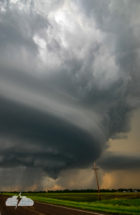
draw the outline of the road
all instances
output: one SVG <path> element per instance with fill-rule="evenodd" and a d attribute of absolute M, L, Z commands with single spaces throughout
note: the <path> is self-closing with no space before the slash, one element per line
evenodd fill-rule
<path fill-rule="evenodd" d="M 61 206 L 53 205 L 45 203 L 39 202 L 35 202 L 33 207 L 26 207 L 20 206 L 15 209 L 15 207 L 11 206 L 6 206 L 5 203 L 8 197 L 0 195 L 0 215 L 103 215 L 103 213 L 98 213 L 90 212 L 74 209 Z"/>

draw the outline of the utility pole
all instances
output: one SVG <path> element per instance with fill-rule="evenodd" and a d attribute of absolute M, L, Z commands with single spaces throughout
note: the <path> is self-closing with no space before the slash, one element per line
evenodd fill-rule
<path fill-rule="evenodd" d="M 97 170 L 99 170 L 99 168 L 96 168 L 96 165 L 94 161 L 94 167 L 92 168 L 95 172 L 97 184 L 98 192 L 98 199 L 101 200 L 100 193 L 99 185 L 98 181 Z"/>

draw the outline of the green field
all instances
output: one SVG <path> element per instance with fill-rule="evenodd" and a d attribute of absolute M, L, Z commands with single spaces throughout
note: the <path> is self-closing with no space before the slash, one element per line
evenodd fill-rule
<path fill-rule="evenodd" d="M 123 214 L 140 215 L 140 193 L 119 193 L 115 192 L 117 193 L 101 193 L 101 201 L 98 201 L 98 197 L 97 193 L 24 193 L 21 195 L 30 197 L 33 200 L 39 201 L 46 202 L 53 204 L 61 205 L 76 208 L 93 211 L 108 212 L 108 213 Z M 8 195 L 12 196 L 17 194 L 11 193 L 3 193 L 3 195 Z"/>

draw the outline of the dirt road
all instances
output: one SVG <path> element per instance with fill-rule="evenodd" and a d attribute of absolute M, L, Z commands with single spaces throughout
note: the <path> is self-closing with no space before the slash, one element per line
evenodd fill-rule
<path fill-rule="evenodd" d="M 53 205 L 39 202 L 35 202 L 33 207 L 23 207 L 19 206 L 16 210 L 15 207 L 11 206 L 6 206 L 5 204 L 7 197 L 0 195 L 0 215 L 101 215 L 104 213 L 96 213 L 79 210 L 70 208 Z"/>

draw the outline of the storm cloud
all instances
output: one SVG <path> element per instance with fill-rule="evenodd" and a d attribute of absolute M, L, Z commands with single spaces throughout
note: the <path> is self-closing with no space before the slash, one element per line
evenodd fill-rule
<path fill-rule="evenodd" d="M 102 156 L 99 160 L 98 162 L 97 160 L 98 165 L 103 169 L 107 171 L 120 170 L 137 170 L 139 169 L 140 161 L 139 155 L 136 154 L 132 156 L 125 154 L 119 153 L 121 154 L 117 154 L 109 152 L 102 155 Z"/>
<path fill-rule="evenodd" d="M 140 41 L 139 37 L 140 29 L 139 11 L 140 7 L 139 1 L 119 0 L 107 1 L 85 0 L 65 1 L 22 1 L 18 0 L 8 1 L 4 0 L 0 2 L 0 166 L 2 170 L 13 168 L 39 169 L 54 179 L 58 177 L 61 170 L 66 170 L 76 168 L 82 169 L 91 167 L 94 161 L 100 158 L 102 154 L 108 147 L 107 142 L 109 138 L 121 138 L 131 130 L 130 121 L 133 111 L 140 106 L 140 75 L 139 71 L 140 67 Z M 121 161 L 116 168 L 121 168 Z M 106 169 L 107 163 L 101 167 Z M 115 157 L 110 160 L 115 159 L 114 163 L 117 163 Z"/>

